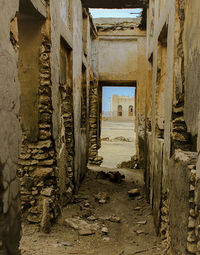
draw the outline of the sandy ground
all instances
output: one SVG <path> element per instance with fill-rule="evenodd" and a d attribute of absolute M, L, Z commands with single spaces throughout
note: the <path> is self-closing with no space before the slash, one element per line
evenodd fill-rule
<path fill-rule="evenodd" d="M 119 163 L 130 160 L 131 156 L 132 156 L 136 153 L 136 149 L 135 145 L 136 135 L 134 131 L 134 123 L 132 122 L 127 122 L 107 121 L 103 121 L 102 124 L 101 138 L 109 137 L 111 139 L 122 136 L 131 140 L 131 142 L 121 142 L 123 141 L 112 142 L 102 141 L 102 146 L 100 150 L 99 151 L 99 155 L 103 157 L 104 158 L 103 162 L 101 166 L 106 167 L 114 168 Z"/>
<path fill-rule="evenodd" d="M 50 234 L 45 234 L 40 231 L 39 226 L 23 223 L 23 236 L 21 240 L 21 249 L 22 255 L 70 255 L 74 254 L 79 255 L 132 255 L 136 254 L 147 255 L 160 255 L 165 254 L 162 248 L 161 241 L 156 235 L 150 206 L 147 204 L 144 191 L 143 170 L 113 169 L 107 167 L 113 167 L 118 163 L 125 160 L 129 160 L 131 156 L 135 154 L 135 137 L 133 124 L 128 122 L 111 122 L 107 121 L 103 122 L 102 137 L 108 137 L 111 139 L 121 136 L 126 138 L 130 138 L 133 142 L 102 142 L 102 146 L 100 153 L 104 158 L 103 167 L 99 167 L 89 166 L 89 171 L 80 188 L 79 194 L 76 196 L 76 200 L 63 209 L 62 215 L 53 226 Z M 66 219 L 70 219 L 83 220 L 87 227 L 96 226 L 93 235 L 85 236 L 80 235 L 79 230 L 73 228 L 66 224 Z M 98 178 L 98 171 L 120 171 L 120 173 L 125 175 L 125 180 L 119 184 L 113 183 L 106 179 L 102 179 Z M 94 197 L 100 192 L 106 192 L 110 199 L 104 204 L 99 204 Z M 128 197 L 128 190 L 138 188 L 141 194 L 134 198 Z M 111 222 L 108 218 L 114 216 L 120 218 L 120 222 Z M 107 227 L 108 233 L 104 234 L 101 229 Z"/>
<path fill-rule="evenodd" d="M 111 169 L 96 167 L 91 167 L 81 186 L 77 203 L 73 203 L 64 208 L 62 215 L 56 224 L 52 226 L 52 230 L 50 234 L 45 234 L 40 232 L 38 226 L 24 224 L 23 229 L 23 236 L 21 242 L 21 247 L 22 255 L 66 255 L 70 254 L 83 255 L 132 255 L 136 254 L 147 255 L 159 255 L 164 254 L 161 245 L 159 238 L 156 236 L 153 224 L 153 220 L 150 207 L 146 202 L 144 193 L 143 170 L 130 170 L 120 169 L 121 173 L 125 174 L 125 181 L 119 184 L 112 183 L 108 180 L 101 179 L 97 178 L 97 171 L 104 170 L 108 171 Z M 88 236 L 80 236 L 78 231 L 65 224 L 65 220 L 73 217 L 85 220 L 89 224 L 96 224 L 97 229 L 95 234 Z M 109 196 L 109 201 L 105 204 L 99 204 L 94 197 L 99 192 L 106 192 Z M 133 188 L 139 188 L 141 195 L 133 199 L 128 196 L 127 192 Z M 111 216 L 115 216 L 120 217 L 120 223 L 111 222 L 105 218 Z M 102 234 L 102 227 L 107 227 L 108 231 L 108 235 Z M 94 216 L 93 222 L 89 221 L 88 216 Z"/>

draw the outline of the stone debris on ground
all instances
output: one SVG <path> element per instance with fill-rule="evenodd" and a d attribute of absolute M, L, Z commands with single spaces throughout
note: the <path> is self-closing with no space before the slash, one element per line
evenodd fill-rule
<path fill-rule="evenodd" d="M 123 136 L 118 136 L 120 137 L 116 137 L 112 139 L 109 138 L 111 137 L 105 137 L 101 138 L 101 141 L 108 142 L 131 142 L 134 140 L 131 138 L 127 138 Z"/>
<path fill-rule="evenodd" d="M 139 211 L 143 208 L 139 207 L 134 208 L 135 211 Z"/>
<path fill-rule="evenodd" d="M 120 223 L 121 222 L 121 218 L 116 216 L 108 216 L 106 217 L 102 216 L 104 217 L 99 217 L 99 220 L 103 221 L 101 222 L 109 221 L 115 223 Z"/>
<path fill-rule="evenodd" d="M 112 171 L 107 172 L 101 171 L 97 173 L 97 177 L 95 178 L 100 179 L 108 179 L 112 182 L 116 183 L 120 183 L 125 179 L 125 175 L 123 175 L 118 171 L 110 172 Z"/>
<path fill-rule="evenodd" d="M 63 246 L 69 247 L 74 245 L 70 242 L 61 242 L 59 243 L 54 244 L 54 247 L 57 248 Z"/>
<path fill-rule="evenodd" d="M 36 231 L 33 225 L 26 225 L 20 247 L 22 255 L 40 255 L 42 249 L 42 254 L 47 255 L 80 254 L 89 255 L 117 255 L 122 254 L 126 255 L 133 254 L 136 250 L 136 254 L 161 255 L 162 246 L 159 239 L 154 232 L 153 221 L 151 214 L 151 208 L 146 202 L 143 196 L 144 190 L 139 178 L 137 183 L 131 179 L 137 180 L 135 171 L 129 171 L 134 177 L 129 180 L 130 176 L 127 171 L 126 179 L 120 186 L 110 182 L 99 182 L 94 171 L 89 171 L 81 187 L 78 195 L 74 195 L 72 202 L 63 209 L 63 215 L 56 224 L 52 226 L 52 232 L 48 235 Z M 133 200 L 127 195 L 128 191 L 139 193 Z M 156 245 L 158 250 L 151 248 Z M 140 169 L 137 173 L 142 175 Z M 136 199 L 141 196 L 140 200 Z M 141 251 L 146 250 L 146 252 Z"/>
<path fill-rule="evenodd" d="M 134 169 L 139 169 L 140 167 L 139 160 L 137 155 L 134 155 L 134 157 L 133 155 L 129 161 L 125 161 L 121 163 L 120 162 L 117 166 L 117 168 Z"/>
<path fill-rule="evenodd" d="M 101 141 L 109 141 L 111 139 L 108 137 L 103 137 L 105 138 L 101 138 Z"/>
<path fill-rule="evenodd" d="M 70 227 L 76 230 L 78 230 L 79 234 L 84 236 L 85 235 L 90 235 L 95 234 L 95 232 L 99 229 L 99 225 L 96 223 L 90 224 L 83 220 L 78 218 L 72 218 L 68 219 L 65 219 L 65 222 L 64 222 L 67 227 Z"/>
<path fill-rule="evenodd" d="M 95 195 L 95 201 L 99 203 L 100 204 L 106 204 L 110 199 L 110 198 L 107 192 L 99 192 L 99 193 Z"/>
<path fill-rule="evenodd" d="M 102 227 L 101 231 L 102 231 L 103 234 L 107 235 L 109 232 L 107 227 Z"/>
<path fill-rule="evenodd" d="M 140 196 L 141 198 L 140 194 L 141 194 L 139 189 L 135 188 L 137 189 L 132 189 L 128 191 L 129 198 L 130 197 L 135 197 Z"/>
<path fill-rule="evenodd" d="M 143 221 L 136 222 L 136 224 L 142 225 L 146 225 L 147 223 L 147 221 L 145 220 Z"/>

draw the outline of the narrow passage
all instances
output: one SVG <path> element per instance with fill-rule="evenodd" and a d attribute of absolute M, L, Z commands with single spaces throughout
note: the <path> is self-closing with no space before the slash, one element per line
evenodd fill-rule
<path fill-rule="evenodd" d="M 156 235 L 154 228 L 152 215 L 150 206 L 147 204 L 144 191 L 143 172 L 142 170 L 111 169 L 100 167 L 95 167 L 91 166 L 81 186 L 79 193 L 68 206 L 63 209 L 62 216 L 53 227 L 50 234 L 42 234 L 37 226 L 24 224 L 23 229 L 23 237 L 21 241 L 21 247 L 22 255 L 62 255 L 66 254 L 87 255 L 132 255 L 136 254 L 149 255 L 158 255 L 165 254 L 162 249 L 161 241 Z M 100 171 L 108 172 L 111 171 L 119 171 L 126 178 L 120 183 L 113 183 L 108 179 L 103 177 Z M 138 189 L 141 193 L 134 197 L 130 197 L 127 192 L 132 189 Z"/>

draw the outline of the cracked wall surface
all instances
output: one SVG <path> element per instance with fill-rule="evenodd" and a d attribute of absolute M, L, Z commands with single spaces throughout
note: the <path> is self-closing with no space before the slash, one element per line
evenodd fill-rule
<path fill-rule="evenodd" d="M 0 254 L 19 254 L 18 248 L 20 237 L 20 211 L 23 219 L 33 223 L 40 224 L 43 231 L 48 233 L 52 224 L 60 213 L 61 207 L 70 201 L 73 193 L 79 188 L 80 180 L 85 175 L 88 152 L 86 141 L 88 132 L 89 83 L 93 73 L 90 47 L 92 43 L 91 31 L 95 29 L 87 11 L 83 9 L 80 1 L 64 1 L 60 2 L 35 0 L 31 1 L 2 1 L 0 5 L 5 15 L 1 15 L 2 27 L 0 34 L 1 41 L 0 46 L 1 83 L 0 118 L 1 122 L 0 181 Z M 81 130 L 81 110 L 82 65 L 85 69 L 84 94 L 85 128 Z M 87 20 L 85 28 L 87 33 L 84 47 L 82 40 L 83 29 L 82 25 L 83 19 L 83 11 Z M 87 47 L 87 55 L 82 54 Z"/>
<path fill-rule="evenodd" d="M 156 229 L 166 246 L 166 250 L 167 254 L 199 254 L 198 213 L 198 202 L 199 196 L 198 177 L 199 168 L 198 161 L 198 100 L 195 99 L 199 92 L 196 86 L 198 78 L 198 70 L 199 66 L 196 62 L 198 36 L 194 34 L 198 27 L 198 21 L 195 17 L 198 13 L 198 5 L 197 1 L 190 3 L 186 1 L 155 1 L 151 0 L 149 6 L 148 12 L 147 37 L 147 55 L 149 63 L 149 69 L 148 74 L 152 75 L 149 79 L 150 89 L 147 87 L 147 94 L 145 139 L 145 172 L 147 195 L 152 206 Z M 192 53 L 192 48 L 195 52 L 195 57 Z M 165 51 L 163 56 L 163 46 Z M 183 230 L 179 234 L 179 229 Z"/>
<path fill-rule="evenodd" d="M 51 225 L 61 212 L 61 207 L 67 204 L 78 190 L 87 170 L 87 163 L 99 165 L 103 159 L 97 155 L 100 147 L 102 96 L 102 87 L 107 85 L 136 86 L 135 105 L 135 128 L 137 135 L 137 152 L 141 166 L 145 168 L 145 177 L 147 198 L 152 207 L 156 232 L 160 234 L 168 254 L 200 254 L 199 216 L 199 200 L 200 196 L 199 179 L 200 160 L 199 155 L 199 50 L 199 1 L 171 0 L 151 0 L 147 6 L 145 1 L 134 1 L 134 6 L 139 5 L 148 8 L 147 17 L 147 31 L 140 30 L 140 19 L 129 20 L 125 19 L 98 19 L 93 22 L 90 14 L 84 9 L 80 0 L 55 1 L 51 0 L 2 0 L 0 6 L 2 10 L 0 36 L 0 125 L 0 255 L 19 254 L 18 247 L 20 236 L 20 211 L 26 221 L 38 224 L 45 233 L 49 233 Z M 119 7 L 119 1 L 101 1 L 105 5 Z M 92 1 L 94 5 L 101 4 L 97 1 Z M 93 4 L 86 0 L 87 4 Z"/>

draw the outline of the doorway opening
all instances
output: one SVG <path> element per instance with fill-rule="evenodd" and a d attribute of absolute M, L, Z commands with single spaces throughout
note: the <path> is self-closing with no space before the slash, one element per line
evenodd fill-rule
<path fill-rule="evenodd" d="M 136 152 L 135 120 L 134 112 L 135 104 L 135 87 L 123 86 L 102 86 L 102 114 L 101 137 L 101 148 L 99 151 L 99 155 L 103 157 L 103 162 L 101 166 L 104 167 L 116 168 L 118 164 L 124 161 L 128 161 Z"/>

